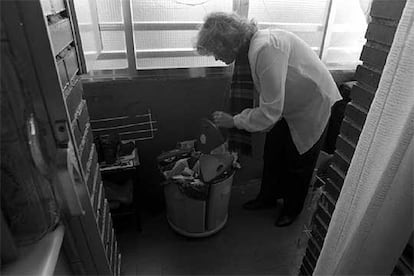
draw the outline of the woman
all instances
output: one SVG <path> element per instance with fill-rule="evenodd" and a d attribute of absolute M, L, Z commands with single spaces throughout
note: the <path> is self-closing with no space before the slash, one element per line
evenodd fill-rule
<path fill-rule="evenodd" d="M 197 50 L 201 55 L 211 55 L 229 65 L 236 61 L 234 74 L 238 74 L 238 69 L 243 63 L 248 65 L 250 79 L 253 86 L 249 86 L 249 80 L 243 77 L 240 83 L 241 88 L 250 88 L 251 94 L 258 92 L 258 106 L 245 108 L 240 112 L 234 115 L 219 111 L 213 113 L 214 122 L 221 128 L 235 128 L 251 132 L 267 131 L 263 157 L 264 161 L 261 188 L 257 198 L 244 204 L 244 209 L 255 210 L 275 206 L 277 199 L 283 199 L 283 209 L 275 224 L 280 227 L 290 225 L 300 213 L 303 207 L 308 188 L 319 153 L 323 138 L 323 134 L 329 118 L 331 106 L 341 97 L 331 74 L 310 47 L 294 34 L 283 30 L 259 30 L 254 22 L 245 20 L 234 14 L 218 13 L 208 15 L 198 35 Z"/>

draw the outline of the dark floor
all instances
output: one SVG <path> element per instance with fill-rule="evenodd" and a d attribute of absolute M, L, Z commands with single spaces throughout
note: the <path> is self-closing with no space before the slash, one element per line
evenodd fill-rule
<path fill-rule="evenodd" d="M 278 228 L 273 225 L 276 210 L 254 211 L 246 211 L 241 208 L 242 203 L 256 195 L 259 187 L 260 180 L 246 180 L 236 177 L 232 190 L 229 209 L 229 218 L 225 227 L 215 235 L 205 238 L 191 239 L 178 235 L 169 227 L 164 212 L 154 215 L 144 215 L 142 219 L 143 231 L 139 233 L 132 229 L 122 229 L 118 234 L 122 255 L 122 275 L 298 275 L 298 271 L 306 245 L 306 229 L 304 225 L 308 223 L 313 203 L 309 203 L 313 195 L 309 195 L 307 205 L 298 220 L 289 227 Z"/>

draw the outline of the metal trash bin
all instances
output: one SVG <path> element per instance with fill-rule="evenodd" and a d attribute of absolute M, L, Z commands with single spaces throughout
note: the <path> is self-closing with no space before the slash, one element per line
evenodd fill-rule
<path fill-rule="evenodd" d="M 182 181 L 179 183 L 172 181 L 166 181 L 164 184 L 164 194 L 166 205 L 166 214 L 168 222 L 172 229 L 181 234 L 188 237 L 205 237 L 214 234 L 224 227 L 228 218 L 228 208 L 235 169 L 236 157 L 228 152 L 223 155 L 223 150 L 218 154 L 214 152 L 219 148 L 223 148 L 223 137 L 218 137 L 220 133 L 211 122 L 203 120 L 199 143 L 200 143 L 199 152 L 201 152 L 197 159 L 199 165 L 198 174 L 196 173 L 198 184 L 204 188 L 199 190 L 193 187 L 194 182 L 188 182 L 188 184 Z M 183 170 L 182 165 L 186 162 L 185 158 L 191 158 L 191 153 L 182 149 L 175 149 L 158 157 L 159 165 L 165 160 L 174 162 L 174 166 L 170 164 L 160 168 L 165 177 L 171 179 L 171 171 L 177 172 Z M 208 163 L 213 166 L 206 166 L 203 174 L 203 164 Z M 217 172 L 216 177 L 211 177 L 212 172 Z M 169 171 L 163 170 L 168 167 Z"/>
<path fill-rule="evenodd" d="M 192 237 L 205 237 L 214 234 L 224 227 L 228 218 L 228 207 L 231 194 L 231 189 L 233 181 L 234 171 L 230 176 L 218 182 L 210 184 L 209 194 L 207 200 L 199 200 L 189 197 L 180 190 L 177 185 L 171 183 L 164 186 L 164 193 L 166 204 L 167 219 L 170 226 L 177 232 L 185 236 Z"/>
<path fill-rule="evenodd" d="M 175 229 L 182 229 L 182 231 L 190 233 L 203 233 L 205 230 L 205 220 L 206 202 L 202 200 L 198 200 L 190 198 L 180 191 L 177 185 L 172 183 L 164 186 L 164 193 L 166 204 L 167 218 L 170 225 Z"/>
<path fill-rule="evenodd" d="M 212 231 L 221 229 L 227 221 L 228 215 L 228 210 L 229 202 L 231 194 L 231 189 L 233 181 L 234 171 L 230 176 L 216 183 L 210 185 L 210 189 L 206 212 L 206 228 L 208 231 Z"/>

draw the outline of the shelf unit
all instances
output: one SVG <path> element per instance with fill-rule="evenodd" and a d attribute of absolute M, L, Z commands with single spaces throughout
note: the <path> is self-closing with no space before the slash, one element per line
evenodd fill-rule
<path fill-rule="evenodd" d="M 47 27 L 50 39 L 50 43 L 57 67 L 58 74 L 70 125 L 70 133 L 80 168 L 89 198 L 87 204 L 91 211 L 86 213 L 84 219 L 88 221 L 92 231 L 99 234 L 99 239 L 95 237 L 90 244 L 90 251 L 101 257 L 94 262 L 98 273 L 118 275 L 121 257 L 112 223 L 111 216 L 101 177 L 96 148 L 93 142 L 93 136 L 86 102 L 83 98 L 83 90 L 79 75 L 84 70 L 81 66 L 83 62 L 79 53 L 81 46 L 76 39 L 76 25 L 72 16 L 71 2 L 63 0 L 42 0 L 43 13 L 47 22 Z"/>
<path fill-rule="evenodd" d="M 73 0 L 16 0 L 14 1 L 2 1 L 2 29 L 8 36 L 8 41 L 16 59 L 15 63 L 19 67 L 24 87 L 30 87 L 27 92 L 35 108 L 36 113 L 45 147 L 43 154 L 51 159 L 50 167 L 54 168 L 59 153 L 67 151 L 67 158 L 79 173 L 73 183 L 82 212 L 75 215 L 61 208 L 61 222 L 65 227 L 63 250 L 64 259 L 75 275 L 85 274 L 96 275 L 120 275 L 121 267 L 121 255 L 112 222 L 101 178 L 96 149 L 93 143 L 93 138 L 86 101 L 83 98 L 83 90 L 80 75 L 85 72 L 85 67 L 73 5 Z M 51 169 L 48 178 L 54 179 L 55 169 Z"/>

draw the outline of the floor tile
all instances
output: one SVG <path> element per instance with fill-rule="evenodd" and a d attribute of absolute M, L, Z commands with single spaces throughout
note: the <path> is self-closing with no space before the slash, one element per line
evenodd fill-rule
<path fill-rule="evenodd" d="M 303 238 L 303 224 L 309 220 L 309 211 L 305 209 L 300 218 L 289 227 L 280 228 L 274 227 L 275 210 L 247 211 L 241 208 L 242 203 L 255 197 L 258 191 L 260 181 L 255 180 L 233 185 L 229 208 L 229 218 L 226 226 L 213 236 L 196 239 L 184 237 L 176 233 L 169 227 L 164 213 L 143 216 L 142 222 L 143 232 L 137 232 L 133 227 L 119 231 L 118 238 L 120 242 L 124 261 L 122 270 L 124 275 L 166 275 L 292 275 L 297 274 L 301 258 L 306 247 L 301 238 Z M 134 264 L 135 268 L 131 269 Z"/>

